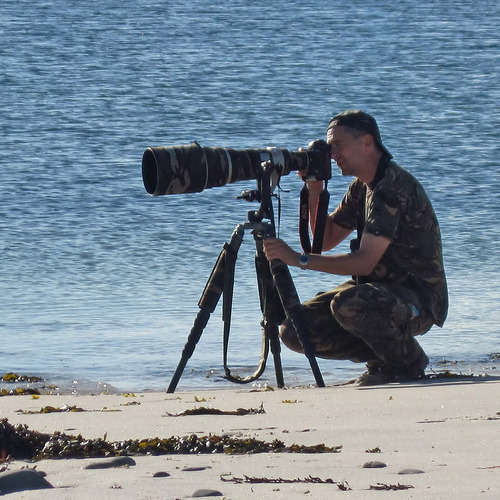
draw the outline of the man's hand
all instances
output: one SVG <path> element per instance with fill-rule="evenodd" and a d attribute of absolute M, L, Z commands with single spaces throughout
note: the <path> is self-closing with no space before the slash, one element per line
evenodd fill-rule
<path fill-rule="evenodd" d="M 285 264 L 295 266 L 299 266 L 299 261 L 300 253 L 295 251 L 281 239 L 273 238 L 268 238 L 263 241 L 264 248 L 264 252 L 268 260 L 278 259 L 282 260 Z"/>
<path fill-rule="evenodd" d="M 323 181 L 311 180 L 307 180 L 306 182 L 309 189 L 310 193 L 317 195 L 323 190 Z M 304 181 L 307 177 L 308 171 L 306 170 L 302 170 L 297 172 L 300 179 Z"/>

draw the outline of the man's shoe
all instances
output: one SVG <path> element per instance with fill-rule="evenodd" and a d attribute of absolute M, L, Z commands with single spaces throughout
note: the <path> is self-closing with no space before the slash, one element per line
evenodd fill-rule
<path fill-rule="evenodd" d="M 424 370 L 411 370 L 410 372 L 395 375 L 395 382 L 408 382 L 421 380 L 426 378 L 426 376 Z"/>
<path fill-rule="evenodd" d="M 420 360 L 403 373 L 393 373 L 384 365 L 376 362 L 372 363 L 367 363 L 368 370 L 357 379 L 356 382 L 359 386 L 367 386 L 380 385 L 397 382 L 404 382 L 417 381 L 426 378 L 424 369 L 427 365 L 427 360 L 424 365 L 424 360 Z"/>
<path fill-rule="evenodd" d="M 370 386 L 387 384 L 396 381 L 395 377 L 388 373 L 378 370 L 369 370 L 361 375 L 355 382 L 360 386 Z"/>

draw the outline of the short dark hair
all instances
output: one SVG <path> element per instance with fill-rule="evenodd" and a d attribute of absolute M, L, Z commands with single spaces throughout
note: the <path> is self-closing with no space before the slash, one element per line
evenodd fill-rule
<path fill-rule="evenodd" d="M 363 134 L 371 134 L 377 146 L 382 152 L 382 153 L 390 158 L 393 158 L 391 154 L 382 142 L 379 129 L 374 117 L 360 110 L 348 110 L 334 116 L 330 121 L 328 126 L 327 131 L 336 126 L 344 126 L 359 131 Z"/>

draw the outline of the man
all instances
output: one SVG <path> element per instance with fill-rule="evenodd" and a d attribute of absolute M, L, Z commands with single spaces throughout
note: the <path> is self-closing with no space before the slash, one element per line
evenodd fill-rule
<path fill-rule="evenodd" d="M 351 275 L 352 279 L 331 291 L 319 294 L 303 304 L 308 333 L 317 357 L 329 359 L 347 359 L 357 362 L 366 362 L 368 371 L 357 380 L 363 385 L 422 379 L 429 359 L 413 336 L 425 334 L 434 323 L 441 327 L 446 319 L 448 304 L 447 285 L 443 266 L 440 230 L 431 204 L 420 183 L 408 172 L 391 160 L 392 156 L 382 143 L 377 123 L 371 115 L 357 110 L 340 113 L 329 122 L 327 140 L 331 147 L 331 156 L 344 175 L 355 176 L 338 208 L 327 217 L 323 247 L 325 251 L 334 248 L 354 231 L 358 230 L 358 238 L 350 253 L 322 255 L 301 255 L 279 239 L 269 238 L 263 244 L 268 260 L 280 259 L 289 265 L 339 275 Z M 308 183 L 311 230 L 315 229 L 317 200 L 323 187 L 321 180 Z M 284 344 L 296 352 L 304 352 L 293 327 L 287 319 L 280 334 Z"/>

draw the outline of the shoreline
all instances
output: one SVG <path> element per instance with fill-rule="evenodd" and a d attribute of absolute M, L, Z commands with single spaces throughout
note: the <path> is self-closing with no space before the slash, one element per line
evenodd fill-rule
<path fill-rule="evenodd" d="M 133 455 L 134 465 L 100 469 L 85 469 L 89 463 L 104 463 L 105 458 L 46 459 L 35 462 L 16 460 L 2 464 L 8 472 L 35 466 L 53 487 L 51 498 L 83 499 L 93 494 L 96 498 L 189 498 L 196 493 L 218 492 L 226 499 L 269 498 L 329 498 L 342 492 L 352 498 L 387 498 L 388 494 L 403 498 L 499 498 L 500 491 L 500 406 L 497 402 L 500 380 L 492 377 L 462 378 L 432 379 L 414 383 L 366 387 L 352 385 L 277 389 L 249 389 L 180 391 L 170 394 L 155 392 L 128 394 L 13 396 L 0 398 L 1 415 L 12 425 L 24 424 L 32 431 L 51 434 L 57 431 L 89 439 L 105 438 L 109 442 L 188 436 L 229 436 L 243 440 L 254 439 L 269 443 L 277 439 L 286 445 L 341 447 L 337 453 L 251 453 L 236 455 L 221 453 L 199 454 Z M 223 414 L 171 416 L 197 408 L 220 410 Z M 10 493 L 11 498 L 39 498 L 40 490 Z M 48 406 L 61 409 L 65 405 L 86 411 L 38 412 Z M 262 406 L 264 413 L 230 414 L 238 409 L 257 409 Z M 368 468 L 363 466 L 370 462 L 379 466 Z"/>
<path fill-rule="evenodd" d="M 23 370 L 15 370 L 15 374 L 23 378 L 35 378 L 39 381 L 7 381 L 0 379 L 0 396 L 17 388 L 38 390 L 44 394 L 76 394 L 87 395 L 103 393 L 116 394 L 136 392 L 140 393 L 155 392 L 164 392 L 172 379 L 172 374 L 166 374 L 161 385 L 156 377 L 155 382 L 148 385 L 148 378 L 142 383 L 136 380 L 123 382 L 100 380 L 91 380 L 76 376 L 70 378 L 52 374 L 39 373 L 32 369 L 28 376 Z M 223 369 L 210 370 L 206 373 L 199 371 L 193 374 L 187 366 L 175 390 L 186 392 L 204 390 L 229 390 L 240 387 L 255 389 L 270 387 L 276 387 L 276 377 L 272 366 L 269 366 L 264 374 L 257 380 L 249 384 L 234 384 L 225 379 Z M 425 372 L 428 377 L 440 377 L 447 373 L 457 377 L 500 377 L 500 353 L 491 353 L 483 358 L 468 361 L 445 359 L 431 361 Z M 329 371 L 327 362 L 320 368 L 327 386 L 336 386 L 344 384 L 359 377 L 365 370 L 365 365 L 349 362 L 345 368 Z M 303 366 L 298 373 L 289 367 L 284 367 L 285 388 L 314 386 L 314 378 L 309 366 Z M 241 370 L 245 375 L 249 375 L 251 368 Z M 5 372 L 0 375 L 4 378 L 13 372 Z M 319 363 L 326 361 L 318 358 Z M 238 370 L 232 369 L 237 374 Z"/>

